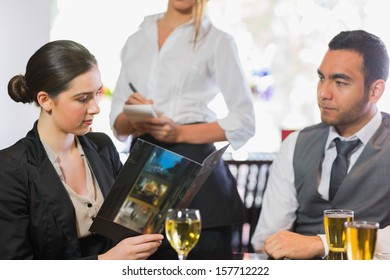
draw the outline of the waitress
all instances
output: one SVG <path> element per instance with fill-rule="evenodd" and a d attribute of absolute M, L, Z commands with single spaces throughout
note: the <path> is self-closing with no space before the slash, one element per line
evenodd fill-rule
<path fill-rule="evenodd" d="M 207 0 L 168 0 L 167 12 L 146 17 L 139 30 L 128 38 L 121 55 L 122 66 L 113 97 L 110 118 L 111 126 L 117 138 L 123 140 L 131 136 L 134 142 L 137 137 L 141 138 L 192 159 L 200 163 L 215 150 L 214 142 L 228 141 L 234 150 L 240 148 L 255 134 L 255 119 L 250 90 L 241 67 L 235 43 L 232 37 L 214 27 L 209 18 L 204 12 Z M 199 259 L 212 258 L 231 253 L 232 228 L 243 223 L 244 208 L 236 187 L 236 183 L 226 164 L 221 160 L 194 199 L 188 207 L 200 209 L 202 219 L 202 232 L 199 242 L 188 257 Z M 123 112 L 124 104 L 152 104 L 160 114 L 155 118 L 149 118 L 133 124 Z M 221 91 L 229 111 L 226 117 L 217 120 L 215 113 L 207 106 Z M 177 258 L 177 254 L 167 245 L 162 245 L 152 257 L 164 259 Z"/>

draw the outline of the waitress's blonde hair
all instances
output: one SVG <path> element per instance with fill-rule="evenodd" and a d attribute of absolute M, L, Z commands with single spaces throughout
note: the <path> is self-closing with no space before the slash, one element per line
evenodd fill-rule
<path fill-rule="evenodd" d="M 195 30 L 194 43 L 195 45 L 197 41 L 199 36 L 202 22 L 205 10 L 205 7 L 208 0 L 196 0 L 193 9 L 193 15 Z"/>

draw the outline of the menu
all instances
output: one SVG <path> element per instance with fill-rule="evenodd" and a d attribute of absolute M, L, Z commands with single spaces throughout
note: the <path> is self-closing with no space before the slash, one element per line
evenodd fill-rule
<path fill-rule="evenodd" d="M 200 163 L 141 139 L 138 138 L 109 193 L 91 226 L 90 231 L 105 236 L 114 240 L 119 241 L 127 237 L 147 233 L 160 233 L 164 227 L 166 211 L 170 208 L 183 208 L 187 207 L 199 190 L 226 150 L 228 145 L 209 155 L 204 161 Z"/>

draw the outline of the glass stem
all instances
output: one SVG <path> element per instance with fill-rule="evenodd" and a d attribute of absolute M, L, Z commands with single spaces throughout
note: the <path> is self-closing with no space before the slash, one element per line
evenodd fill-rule
<path fill-rule="evenodd" d="M 178 259 L 181 260 L 186 260 L 187 259 L 187 255 L 183 253 L 184 254 L 178 254 Z"/>

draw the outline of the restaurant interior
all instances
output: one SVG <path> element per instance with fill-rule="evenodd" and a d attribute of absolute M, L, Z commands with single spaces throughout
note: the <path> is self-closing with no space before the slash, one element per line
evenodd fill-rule
<path fill-rule="evenodd" d="M 380 8 L 385 0 L 210 0 L 208 4 L 208 14 L 217 27 L 233 35 L 236 41 L 242 63 L 250 85 L 256 114 L 256 134 L 244 147 L 236 151 L 229 149 L 224 157 L 237 179 L 240 194 L 246 207 L 247 223 L 237 233 L 235 244 L 237 251 L 252 252 L 250 240 L 260 212 L 262 195 L 266 186 L 270 164 L 283 139 L 288 133 L 319 121 L 319 113 L 316 103 L 317 68 L 330 38 L 342 30 L 363 29 L 378 35 L 390 46 L 390 33 L 386 30 L 390 23 L 386 9 Z M 120 66 L 119 54 L 127 36 L 136 31 L 144 16 L 166 9 L 166 0 L 147 0 L 139 1 L 117 0 L 2 0 L 0 4 L 0 27 L 0 35 L 3 39 L 0 45 L 0 89 L 0 126 L 1 130 L 0 149 L 7 147 L 26 134 L 38 115 L 38 109 L 33 105 L 21 106 L 11 101 L 5 92 L 8 80 L 14 74 L 23 72 L 26 61 L 36 49 L 46 41 L 64 38 L 75 40 L 85 45 L 98 59 L 106 92 L 100 104 L 101 110 L 93 129 L 113 136 L 108 122 L 111 94 L 114 89 Z M 211 105 L 220 117 L 227 111 L 220 95 Z M 390 112 L 390 96 L 387 92 L 379 103 L 379 109 Z M 112 138 L 125 159 L 128 142 L 122 143 Z M 222 146 L 227 143 L 218 143 Z"/>

